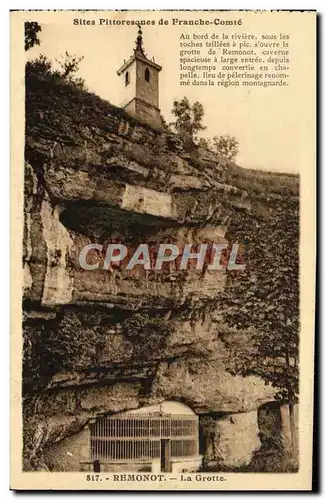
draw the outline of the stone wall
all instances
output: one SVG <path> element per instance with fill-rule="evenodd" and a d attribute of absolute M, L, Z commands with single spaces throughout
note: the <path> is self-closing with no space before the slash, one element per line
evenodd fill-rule
<path fill-rule="evenodd" d="M 125 107 L 125 110 L 141 122 L 146 123 L 156 130 L 163 130 L 163 126 L 162 119 L 160 113 L 160 109 L 157 107 L 151 105 L 141 99 L 135 98 L 132 102 Z"/>
<path fill-rule="evenodd" d="M 140 59 L 136 59 L 137 85 L 136 93 L 136 97 L 145 102 L 157 108 L 159 107 L 159 71 L 148 65 Z M 148 67 L 149 73 L 149 81 L 146 81 L 145 76 L 145 72 Z"/>

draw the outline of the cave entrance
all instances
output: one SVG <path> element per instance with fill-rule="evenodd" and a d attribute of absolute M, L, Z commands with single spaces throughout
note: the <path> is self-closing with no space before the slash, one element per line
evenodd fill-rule
<path fill-rule="evenodd" d="M 102 471 L 136 471 L 171 472 L 194 471 L 200 467 L 202 458 L 199 454 L 199 424 L 198 417 L 191 409 L 179 402 L 165 401 L 163 403 L 112 416 L 103 417 L 90 424 L 89 428 L 90 434 L 90 463 L 95 464 Z"/>

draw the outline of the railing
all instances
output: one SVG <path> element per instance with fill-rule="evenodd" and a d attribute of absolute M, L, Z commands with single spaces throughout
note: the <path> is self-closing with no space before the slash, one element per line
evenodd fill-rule
<path fill-rule="evenodd" d="M 91 460 L 122 461 L 145 460 L 160 458 L 161 454 L 161 439 L 169 439 L 171 448 L 171 458 L 195 456 L 198 454 L 198 417 L 194 415 L 173 415 L 143 414 L 139 415 L 131 414 L 124 414 L 117 417 L 109 417 L 103 418 L 90 425 L 90 438 Z"/>

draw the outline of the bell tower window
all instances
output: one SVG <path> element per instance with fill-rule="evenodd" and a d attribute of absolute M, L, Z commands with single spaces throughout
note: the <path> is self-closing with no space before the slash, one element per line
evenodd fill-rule
<path fill-rule="evenodd" d="M 130 76 L 128 70 L 125 74 L 125 86 L 127 86 L 130 82 Z"/>
<path fill-rule="evenodd" d="M 148 68 L 146 68 L 145 73 L 145 79 L 148 83 L 150 80 L 150 72 Z"/>

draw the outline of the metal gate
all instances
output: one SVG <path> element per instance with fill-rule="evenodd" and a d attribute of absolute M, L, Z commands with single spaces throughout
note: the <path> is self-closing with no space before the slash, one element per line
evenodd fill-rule
<path fill-rule="evenodd" d="M 161 457 L 161 439 L 168 439 L 170 443 L 170 453 L 172 458 L 195 456 L 199 454 L 198 435 L 198 417 L 194 415 L 171 415 L 145 414 L 124 414 L 119 416 L 107 417 L 102 418 L 90 425 L 90 459 L 108 462 L 117 461 L 148 461 Z"/>

